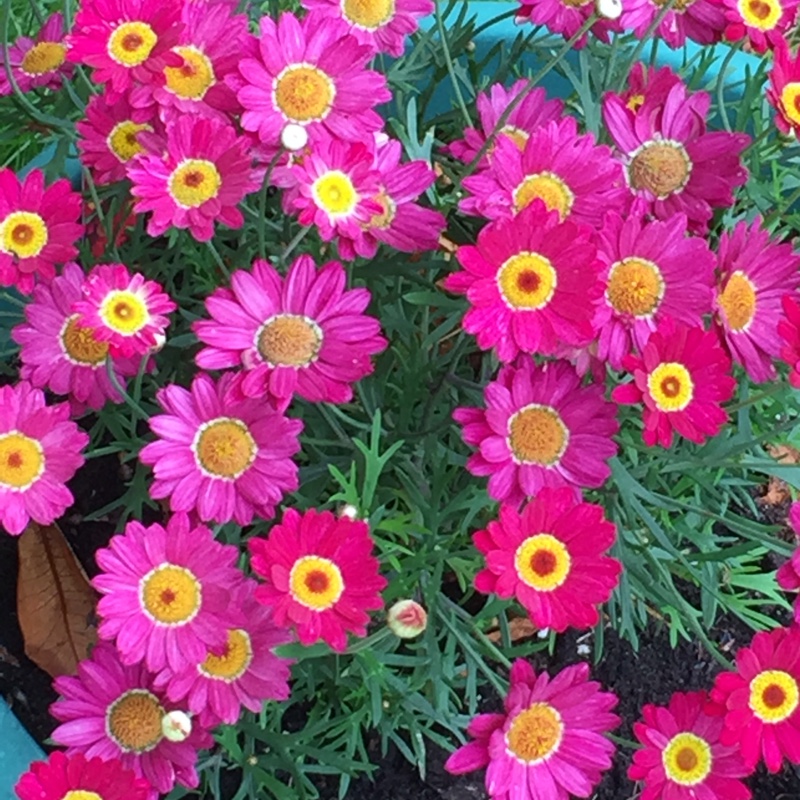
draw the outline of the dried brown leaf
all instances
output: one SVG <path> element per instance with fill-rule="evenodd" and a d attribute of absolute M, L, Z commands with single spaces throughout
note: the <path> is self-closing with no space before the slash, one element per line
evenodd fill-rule
<path fill-rule="evenodd" d="M 96 639 L 96 631 L 93 625 L 96 597 L 87 577 L 60 529 L 56 525 L 42 526 L 31 523 L 19 539 L 19 574 L 17 596 L 17 609 L 20 627 L 24 638 L 26 655 L 53 677 L 75 673 L 78 662 L 86 658 Z"/>
<path fill-rule="evenodd" d="M 781 444 L 779 445 L 767 445 L 766 449 L 775 460 L 782 464 L 796 464 L 800 463 L 800 451 L 793 447 Z"/>
<path fill-rule="evenodd" d="M 538 630 L 528 618 L 520 617 L 516 617 L 509 620 L 509 630 L 511 642 L 515 642 L 535 636 Z M 500 642 L 502 637 L 500 630 L 499 629 L 487 632 L 487 638 L 494 642 Z"/>

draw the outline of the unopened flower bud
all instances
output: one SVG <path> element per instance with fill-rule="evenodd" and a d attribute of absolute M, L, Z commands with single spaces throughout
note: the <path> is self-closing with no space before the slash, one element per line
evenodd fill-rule
<path fill-rule="evenodd" d="M 425 630 L 427 623 L 427 613 L 421 605 L 410 599 L 397 601 L 389 610 L 387 616 L 387 625 L 394 634 L 400 638 L 407 639 L 413 638 L 419 635 Z"/>
<path fill-rule="evenodd" d="M 164 346 L 168 337 L 163 333 L 158 332 L 154 334 L 155 343 L 150 349 L 150 353 L 154 354 L 160 351 Z"/>
<path fill-rule="evenodd" d="M 190 716 L 185 712 L 178 710 L 174 710 L 165 714 L 162 720 L 162 733 L 169 741 L 176 742 L 183 742 L 190 736 L 192 729 L 192 724 Z"/>
<path fill-rule="evenodd" d="M 350 504 L 346 504 L 340 508 L 338 513 L 339 517 L 345 517 L 351 520 L 356 520 L 358 517 L 358 509 L 354 506 Z"/>
<path fill-rule="evenodd" d="M 598 14 L 605 19 L 614 20 L 618 19 L 622 15 L 623 7 L 621 0 L 596 0 L 596 9 Z"/>
<path fill-rule="evenodd" d="M 308 143 L 309 138 L 308 133 L 305 127 L 294 123 L 289 123 L 283 129 L 281 136 L 281 141 L 283 145 L 287 150 L 295 152 L 303 149 Z"/>

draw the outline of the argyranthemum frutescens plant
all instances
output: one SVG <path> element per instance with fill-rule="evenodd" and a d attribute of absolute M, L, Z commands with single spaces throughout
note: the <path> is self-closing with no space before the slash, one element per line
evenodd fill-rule
<path fill-rule="evenodd" d="M 32 119 L 24 146 L 0 173 L 0 282 L 5 285 L 7 352 L 18 355 L 0 410 L 0 524 L 12 535 L 59 518 L 73 500 L 67 484 L 86 458 L 118 454 L 133 472 L 125 495 L 96 514 L 115 513 L 120 533 L 97 553 L 100 642 L 75 675 L 57 677 L 54 742 L 69 749 L 33 766 L 17 787 L 22 800 L 145 797 L 202 786 L 216 796 L 225 771 L 243 796 L 317 797 L 320 776 L 334 774 L 345 797 L 351 776 L 371 771 L 367 733 L 424 766 L 426 740 L 447 747 L 472 737 L 447 763 L 453 773 L 485 767 L 487 792 L 495 799 L 589 797 L 615 755 L 616 697 L 591 680 L 588 663 L 548 676 L 526 660 L 547 644 L 512 642 L 508 620 L 525 614 L 544 635 L 610 625 L 634 642 L 651 615 L 666 620 L 673 637 L 696 637 L 714 653 L 713 622 L 723 612 L 768 629 L 800 581 L 796 553 L 776 575 L 763 569 L 765 555 L 794 549 L 758 520 L 751 490 L 769 471 L 798 480 L 766 459 L 765 444 L 792 441 L 794 394 L 800 368 L 800 260 L 790 244 L 799 221 L 792 132 L 800 126 L 800 72 L 790 48 L 796 2 L 573 2 L 437 3 L 426 0 L 317 0 L 260 4 L 92 0 L 52 15 L 4 0 L 0 126 L 16 136 L 21 111 Z M 648 797 L 747 798 L 743 780 L 762 759 L 770 771 L 800 760 L 798 633 L 780 628 L 757 635 L 708 694 L 676 694 L 667 707 L 645 706 L 630 774 Z M 27 168 L 31 142 L 55 145 L 43 169 Z M 475 715 L 490 690 L 506 697 L 503 712 Z M 63 176 L 77 157 L 82 176 L 73 188 Z M 759 52 L 734 76 L 737 51 Z M 514 37 L 501 24 L 513 15 L 523 25 Z"/>

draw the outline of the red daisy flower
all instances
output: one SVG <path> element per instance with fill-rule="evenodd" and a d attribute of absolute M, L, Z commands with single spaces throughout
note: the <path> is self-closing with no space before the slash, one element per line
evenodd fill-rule
<path fill-rule="evenodd" d="M 735 41 L 747 37 L 750 45 L 759 54 L 775 48 L 795 23 L 799 5 L 798 0 L 722 0 L 726 21 L 725 36 L 728 40 Z"/>
<path fill-rule="evenodd" d="M 785 317 L 778 322 L 778 332 L 784 343 L 780 353 L 781 358 L 790 366 L 789 380 L 792 387 L 800 389 L 800 299 L 792 295 L 785 295 L 782 299 L 782 307 Z"/>
<path fill-rule="evenodd" d="M 632 68 L 628 78 L 628 88 L 619 95 L 620 98 L 631 111 L 635 113 L 644 105 L 645 101 L 650 101 L 650 106 L 663 105 L 672 87 L 682 82 L 680 77 L 667 65 L 658 69 L 651 67 L 647 67 L 643 62 L 637 62 Z"/>
<path fill-rule="evenodd" d="M 337 651 L 342 652 L 347 648 L 347 632 L 365 637 L 369 616 L 366 612 L 384 606 L 380 593 L 388 583 L 379 573 L 379 560 L 372 555 L 373 543 L 366 522 L 311 509 L 303 514 L 289 508 L 283 515 L 282 522 L 271 529 L 268 538 L 253 538 L 248 541 L 252 568 L 265 582 L 256 589 L 256 599 L 273 609 L 275 625 L 295 625 L 300 643 L 308 646 L 321 638 Z"/>
<path fill-rule="evenodd" d="M 476 532 L 473 537 L 474 544 L 485 557 L 487 568 L 480 571 L 475 579 L 475 588 L 486 594 L 494 593 L 504 599 L 515 597 L 525 607 L 536 627 L 562 632 L 568 627 L 587 628 L 597 624 L 599 617 L 597 606 L 607 601 L 617 584 L 622 567 L 618 560 L 604 556 L 616 539 L 616 527 L 605 519 L 602 506 L 581 502 L 570 488 L 553 489 L 545 486 L 519 513 L 511 506 L 501 504 L 498 521 L 489 522 L 487 529 Z"/>
<path fill-rule="evenodd" d="M 789 135 L 793 130 L 795 134 L 800 133 L 800 52 L 793 58 L 785 39 L 779 39 L 775 46 L 773 67 L 769 74 L 770 84 L 766 92 L 768 100 L 777 111 L 776 124 L 780 131 Z"/>
<path fill-rule="evenodd" d="M 630 355 L 623 359 L 623 367 L 634 375 L 634 381 L 617 387 L 612 391 L 612 398 L 622 404 L 645 403 L 643 439 L 648 446 L 659 444 L 667 448 L 672 445 L 673 431 L 698 444 L 718 434 L 729 417 L 720 405 L 732 397 L 737 383 L 730 374 L 731 364 L 715 332 L 675 324 L 670 318 L 666 318 L 649 339 L 640 356 Z"/>

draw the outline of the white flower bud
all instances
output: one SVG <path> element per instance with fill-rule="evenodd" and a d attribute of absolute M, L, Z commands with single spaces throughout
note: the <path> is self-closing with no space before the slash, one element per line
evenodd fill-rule
<path fill-rule="evenodd" d="M 169 741 L 176 742 L 183 742 L 189 737 L 192 731 L 192 724 L 190 716 L 185 712 L 178 710 L 174 710 L 165 714 L 162 720 L 162 733 Z"/>
<path fill-rule="evenodd" d="M 305 148 L 309 141 L 308 133 L 305 127 L 294 123 L 289 123 L 284 128 L 281 134 L 281 141 L 283 145 L 287 150 L 296 152 Z"/>
<path fill-rule="evenodd" d="M 598 14 L 605 19 L 614 20 L 618 19 L 621 15 L 623 11 L 622 0 L 596 0 L 596 9 Z"/>
<path fill-rule="evenodd" d="M 387 616 L 387 625 L 394 634 L 400 638 L 405 639 L 413 638 L 419 635 L 425 630 L 427 623 L 427 613 L 421 605 L 410 599 L 397 601 L 389 610 Z"/>
<path fill-rule="evenodd" d="M 545 628 L 540 630 L 537 632 L 537 637 L 540 639 L 547 639 L 550 633 L 550 629 L 549 628 Z"/>
<path fill-rule="evenodd" d="M 345 517 L 351 520 L 356 520 L 358 517 L 358 509 L 354 506 L 350 504 L 346 504 L 340 508 L 338 513 L 339 517 Z"/>

